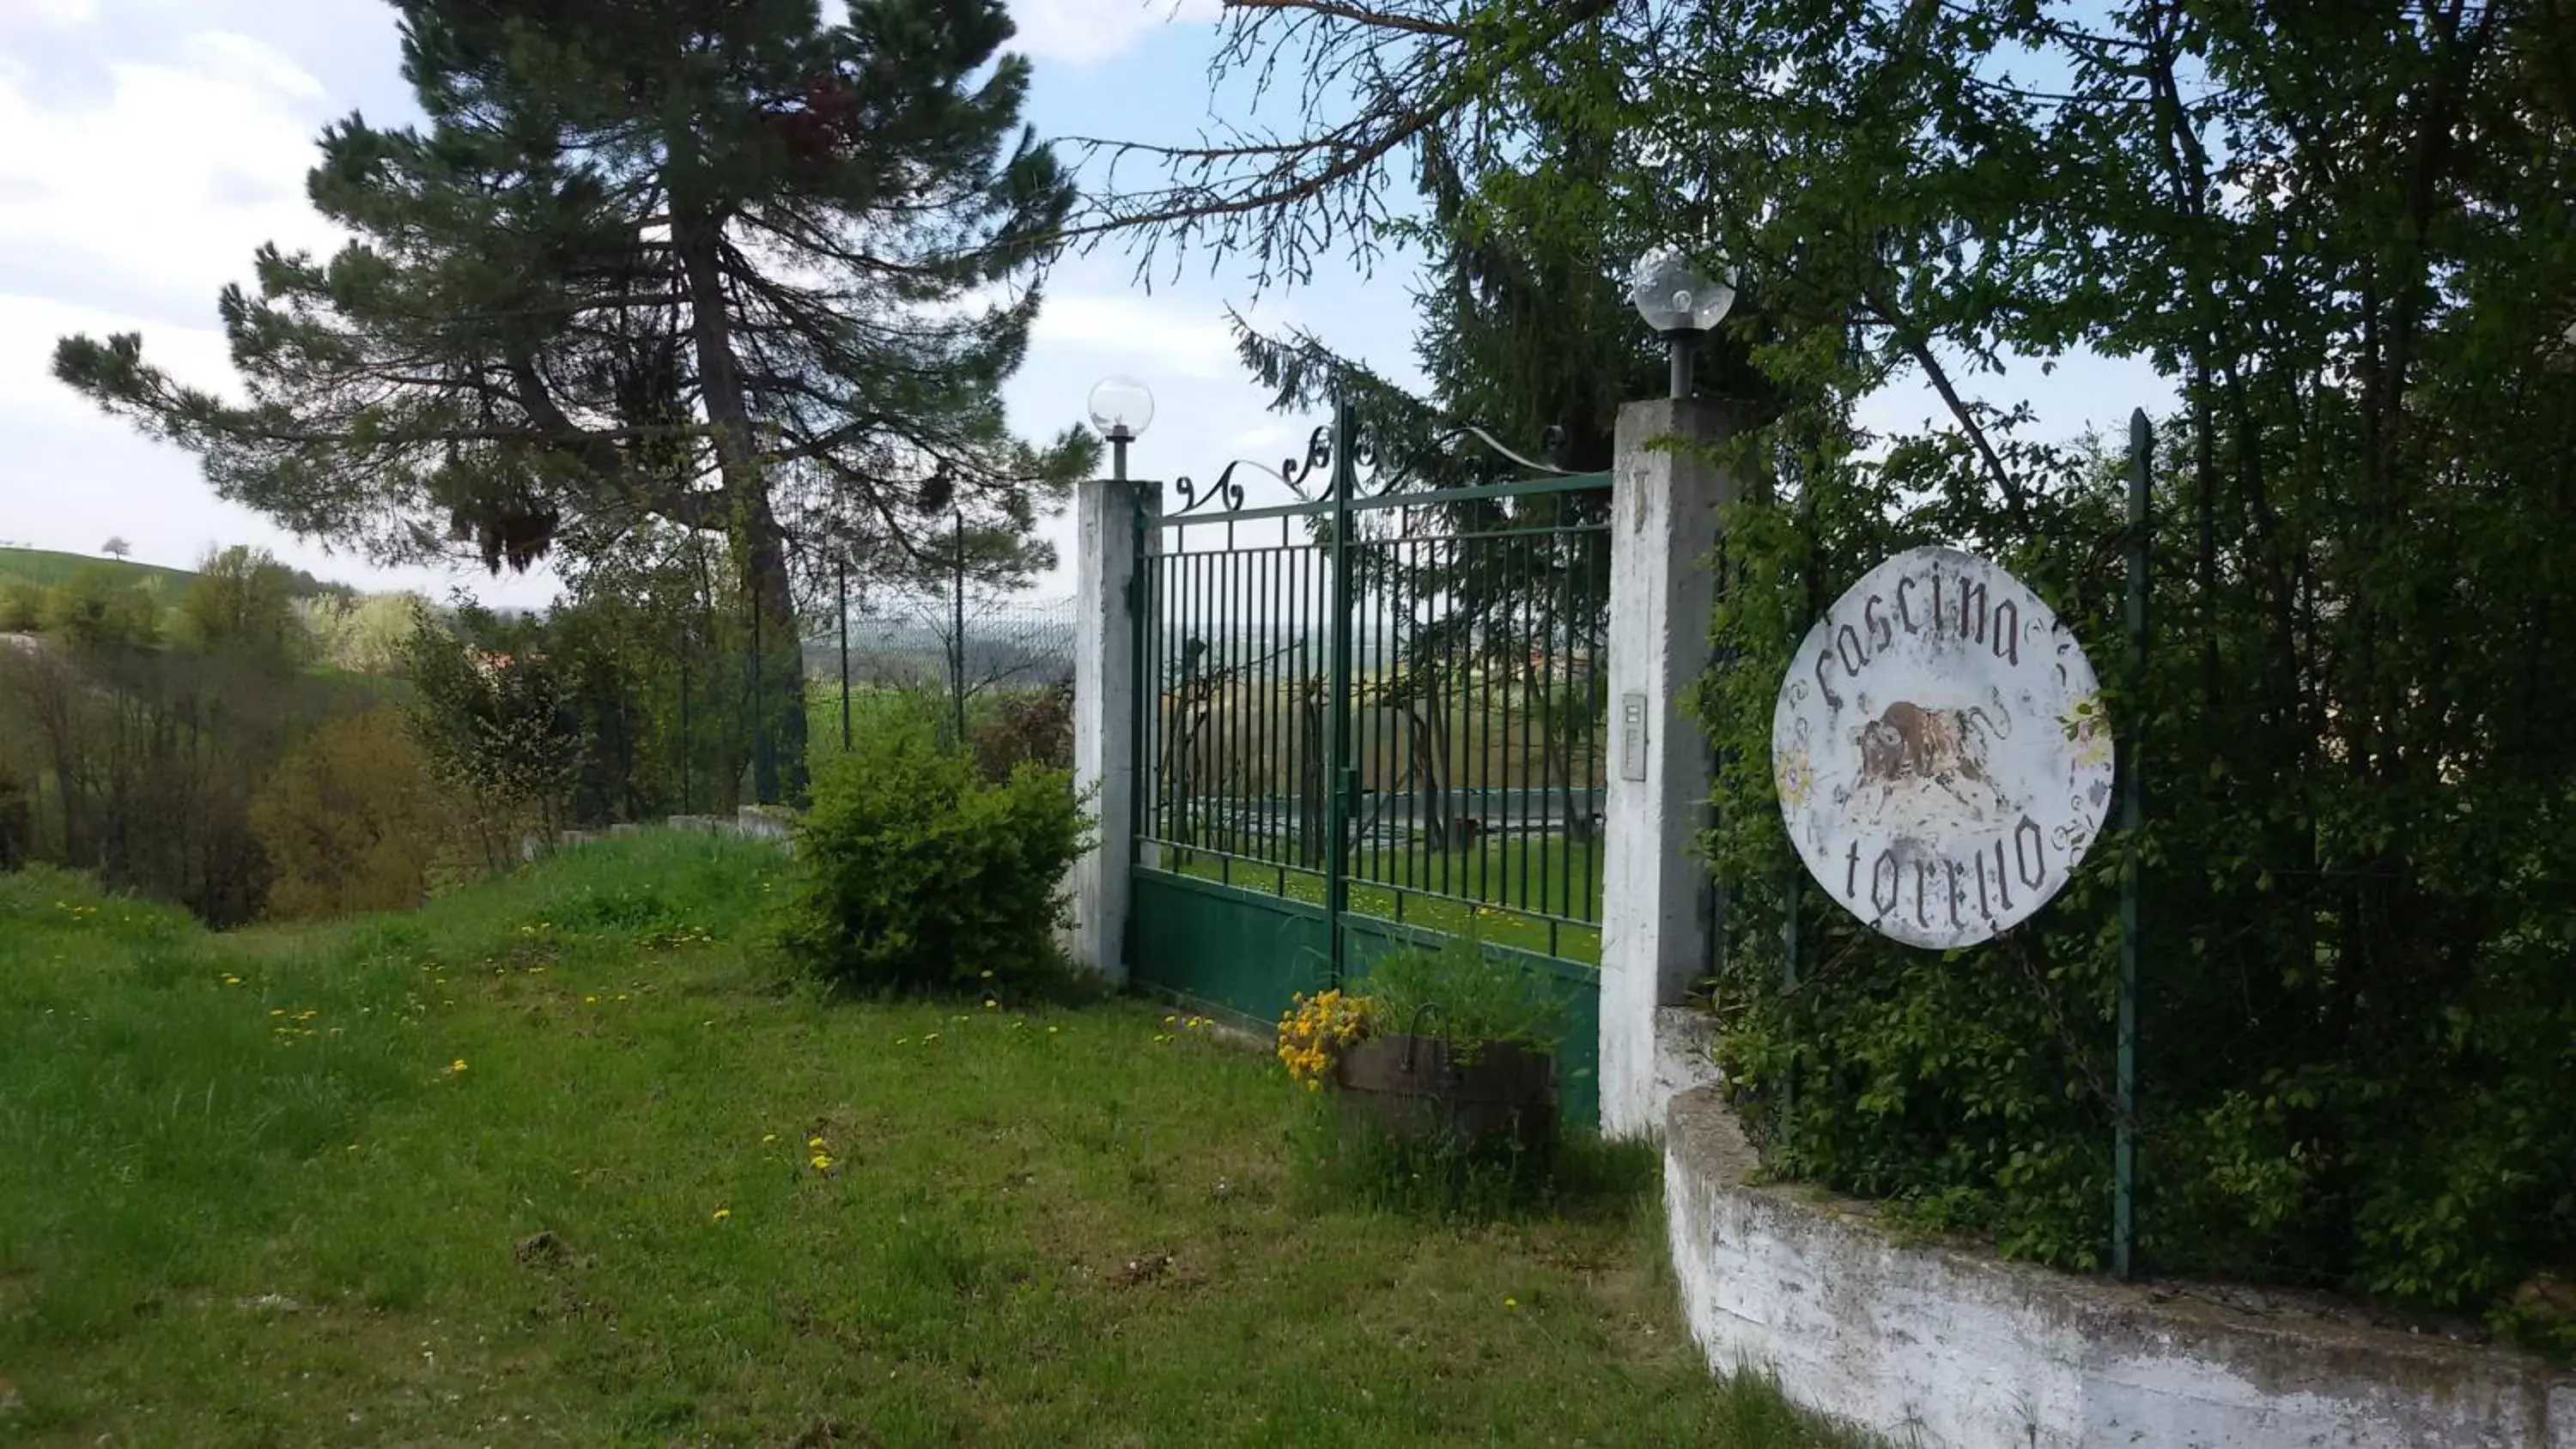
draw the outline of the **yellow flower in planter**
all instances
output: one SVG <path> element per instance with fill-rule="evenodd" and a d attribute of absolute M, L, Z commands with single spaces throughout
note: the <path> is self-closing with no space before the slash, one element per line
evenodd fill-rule
<path fill-rule="evenodd" d="M 1335 988 L 1310 997 L 1301 993 L 1293 998 L 1292 1009 L 1283 1016 L 1278 1031 L 1276 1054 L 1293 1079 L 1318 1090 L 1339 1051 L 1364 1040 L 1370 1029 L 1372 1003 L 1368 997 L 1350 996 Z"/>

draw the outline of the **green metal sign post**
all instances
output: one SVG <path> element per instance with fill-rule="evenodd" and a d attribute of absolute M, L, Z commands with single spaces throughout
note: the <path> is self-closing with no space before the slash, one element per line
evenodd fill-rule
<path fill-rule="evenodd" d="M 2115 1275 L 2126 1280 L 2135 1270 L 2135 1159 L 2138 1112 L 2137 1053 L 2143 854 L 2144 789 L 2141 769 L 2143 722 L 2135 709 L 2120 732 L 2120 819 L 2125 855 L 2120 914 L 2121 937 L 2118 986 L 2112 1266 Z M 2152 431 L 2142 408 L 2133 412 L 2130 428 L 2129 526 L 2130 540 L 2125 607 L 2131 699 L 2142 698 L 2147 668 Z"/>

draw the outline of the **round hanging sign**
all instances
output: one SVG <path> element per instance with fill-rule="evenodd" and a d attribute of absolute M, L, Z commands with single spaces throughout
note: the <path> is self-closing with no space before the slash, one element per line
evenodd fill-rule
<path fill-rule="evenodd" d="M 2029 917 L 2063 886 L 2100 831 L 2113 790 L 2113 741 L 2100 709 L 2097 677 L 2074 637 L 2032 591 L 1993 562 L 1950 548 L 1919 548 L 1886 559 L 1856 582 L 1806 635 L 1777 696 L 1772 739 L 1775 780 L 1785 821 L 1806 867 L 1831 896 L 1885 936 L 1937 950 L 1980 943 Z"/>

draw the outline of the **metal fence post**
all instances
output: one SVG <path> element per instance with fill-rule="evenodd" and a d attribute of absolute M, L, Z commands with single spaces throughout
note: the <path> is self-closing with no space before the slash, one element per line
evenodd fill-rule
<path fill-rule="evenodd" d="M 852 727 L 847 560 L 836 562 L 840 688 L 840 723 L 842 752 L 847 753 L 852 749 Z"/>
<path fill-rule="evenodd" d="M 2123 757 L 2120 765 L 2121 819 L 2125 856 L 2120 911 L 2121 933 L 2117 1014 L 2115 1168 L 2112 1266 L 2116 1277 L 2129 1278 L 2135 1269 L 2135 1160 L 2138 1108 L 2137 1077 L 2138 989 L 2140 964 L 2144 797 L 2141 767 L 2144 709 L 2133 707 L 2118 737 Z M 2125 607 L 2131 700 L 2143 703 L 2149 643 L 2148 630 L 2152 430 L 2141 408 L 2131 418 L 2128 522 L 2130 539 Z"/>

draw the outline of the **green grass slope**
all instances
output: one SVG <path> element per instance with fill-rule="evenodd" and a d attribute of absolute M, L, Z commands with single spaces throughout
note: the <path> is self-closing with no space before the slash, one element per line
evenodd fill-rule
<path fill-rule="evenodd" d="M 197 576 L 193 571 L 66 552 L 0 546 L 0 579 L 20 579 L 48 586 L 60 583 L 88 568 L 103 568 L 124 584 L 142 584 L 167 599 L 176 599 Z"/>
<path fill-rule="evenodd" d="M 1291 1166 L 1309 1104 L 1267 1060 L 1133 1001 L 1069 1010 L 1018 1002 L 836 1004 L 776 980 L 752 943 L 785 861 L 753 845 L 650 834 L 591 847 L 412 914 L 217 938 L 175 912 L 101 895 L 59 873 L 0 875 L 0 1442 L 57 1445 L 585 1444 L 1788 1445 L 1832 1442 L 1757 1384 L 1713 1384 L 1673 1314 L 1650 1198 L 1479 1225 L 1378 1214 L 1324 1193 Z"/>

